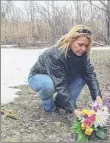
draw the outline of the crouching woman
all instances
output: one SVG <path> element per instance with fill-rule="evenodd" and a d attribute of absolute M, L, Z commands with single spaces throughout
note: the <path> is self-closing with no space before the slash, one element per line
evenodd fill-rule
<path fill-rule="evenodd" d="M 92 45 L 92 34 L 91 30 L 87 27 L 83 25 L 78 25 L 76 26 L 75 26 L 54 45 L 46 50 L 41 54 L 36 62 L 31 69 L 28 79 L 29 85 L 34 91 L 39 92 L 39 94 L 41 99 L 41 103 L 43 107 L 44 110 L 48 112 L 57 112 L 61 108 L 65 110 L 69 113 L 75 113 L 76 116 L 79 117 L 81 113 L 76 104 L 79 95 L 80 95 L 81 91 L 85 85 L 86 84 L 88 85 L 91 95 L 92 100 L 94 101 L 98 99 L 102 100 L 101 94 L 98 81 L 96 77 L 96 73 L 94 72 L 94 68 L 90 62 L 89 55 L 90 49 Z M 53 93 L 57 93 L 55 99 L 53 97 Z"/>

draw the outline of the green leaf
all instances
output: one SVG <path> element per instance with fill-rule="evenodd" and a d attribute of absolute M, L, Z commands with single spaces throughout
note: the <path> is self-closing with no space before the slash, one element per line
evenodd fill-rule
<path fill-rule="evenodd" d="M 83 138 L 84 142 L 87 142 L 88 141 L 88 137 L 85 133 Z"/>
<path fill-rule="evenodd" d="M 79 133 L 79 132 L 81 129 L 81 125 L 80 121 L 77 120 L 76 123 L 73 124 L 72 128 L 72 132 L 75 133 Z"/>
<path fill-rule="evenodd" d="M 80 133 L 78 132 L 82 129 L 79 127 L 74 127 L 74 125 L 72 128 L 72 132 L 75 133 Z"/>
<path fill-rule="evenodd" d="M 96 136 L 99 138 L 105 140 L 103 139 L 107 139 L 107 133 L 106 133 L 102 130 L 101 129 L 96 131 Z"/>
<path fill-rule="evenodd" d="M 78 141 L 77 139 L 78 143 L 80 140 L 81 142 L 83 138 L 83 134 L 81 130 L 78 135 Z"/>
<path fill-rule="evenodd" d="M 77 137 L 77 142 L 84 142 L 88 141 L 88 137 L 85 133 L 84 130 L 81 129 L 81 124 L 83 124 L 79 121 L 81 120 L 75 120 L 77 121 L 73 124 L 72 128 L 72 132 L 75 133 L 76 133 Z"/>
<path fill-rule="evenodd" d="M 81 130 L 78 135 L 77 143 L 78 142 L 87 142 L 88 140 L 88 136 L 84 133 L 85 132 Z"/>

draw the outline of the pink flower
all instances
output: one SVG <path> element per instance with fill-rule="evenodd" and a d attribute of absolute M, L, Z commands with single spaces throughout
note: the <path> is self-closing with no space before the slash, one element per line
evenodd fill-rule
<path fill-rule="evenodd" d="M 84 124 L 87 126 L 92 126 L 96 119 L 96 115 L 94 114 L 89 117 L 90 118 L 85 119 Z"/>

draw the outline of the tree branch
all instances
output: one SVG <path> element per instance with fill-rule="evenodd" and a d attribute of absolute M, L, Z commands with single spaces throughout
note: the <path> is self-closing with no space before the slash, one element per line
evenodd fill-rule
<path fill-rule="evenodd" d="M 106 4 L 101 0 L 99 0 L 100 2 L 106 9 L 109 8 L 107 4 Z"/>
<path fill-rule="evenodd" d="M 104 10 L 106 13 L 106 9 L 96 6 L 98 5 L 93 4 L 91 0 L 86 0 L 89 2 L 94 6 L 98 8 L 99 9 Z"/>

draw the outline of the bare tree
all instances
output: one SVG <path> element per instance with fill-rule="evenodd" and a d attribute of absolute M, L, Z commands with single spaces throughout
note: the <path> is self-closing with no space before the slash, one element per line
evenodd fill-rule
<path fill-rule="evenodd" d="M 110 1 L 108 0 L 97 0 L 97 4 L 96 2 L 92 0 L 87 0 L 89 1 L 64 1 L 63 5 L 56 1 L 44 1 L 44 4 L 42 5 L 36 1 L 23 1 L 24 7 L 24 9 L 19 8 L 15 5 L 13 1 L 8 1 L 2 2 L 1 7 L 1 16 L 2 24 L 1 22 L 2 34 L 2 41 L 4 41 L 8 38 L 12 43 L 22 41 L 21 44 L 27 41 L 29 44 L 29 40 L 32 43 L 37 43 L 41 41 L 46 41 L 51 44 L 56 42 L 61 36 L 67 33 L 67 31 L 77 24 L 83 24 L 89 26 L 92 30 L 94 34 L 94 37 L 95 41 L 103 43 L 110 45 Z"/>
<path fill-rule="evenodd" d="M 92 5 L 97 8 L 97 9 L 102 11 L 102 18 L 103 28 L 102 26 L 103 32 L 102 31 L 103 35 L 101 34 L 104 40 L 104 43 L 108 45 L 110 45 L 110 1 L 109 0 L 105 0 L 104 2 L 104 0 L 100 0 L 98 1 L 100 5 L 101 6 L 94 4 L 92 0 L 88 0 L 90 3 Z M 98 31 L 98 28 L 97 29 Z"/>

